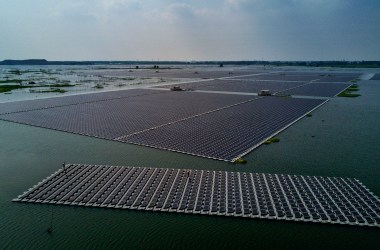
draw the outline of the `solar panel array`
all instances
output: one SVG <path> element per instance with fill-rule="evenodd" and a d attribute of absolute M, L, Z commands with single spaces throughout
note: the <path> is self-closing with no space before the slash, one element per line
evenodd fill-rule
<path fill-rule="evenodd" d="M 251 69 L 253 70 L 243 70 L 237 69 L 229 71 L 225 69 L 217 70 L 206 70 L 201 68 L 197 69 L 155 69 L 154 70 L 148 69 L 132 69 L 110 70 L 92 70 L 86 71 L 86 74 L 95 75 L 100 75 L 108 77 L 148 77 L 171 78 L 183 78 L 206 79 L 210 79 L 226 77 L 231 77 L 256 74 L 265 73 L 267 71 Z"/>
<path fill-rule="evenodd" d="M 380 200 L 356 179 L 274 174 L 266 174 L 180 169 L 144 168 L 67 164 L 49 177 L 45 179 L 13 201 L 22 202 L 43 203 L 114 208 L 172 212 L 270 219 L 366 226 L 380 227 Z"/>
<path fill-rule="evenodd" d="M 282 81 L 297 81 L 306 82 L 318 79 L 322 79 L 324 77 L 317 73 L 313 74 L 292 73 L 294 72 L 290 73 L 280 72 L 281 73 L 276 73 L 268 74 L 247 76 L 237 77 L 234 79 L 242 79 L 261 80 Z"/>
<path fill-rule="evenodd" d="M 23 112 L 19 112 L 0 115 L 0 119 L 13 122 L 68 132 L 84 135 L 108 139 L 113 139 L 130 134 L 183 119 L 228 106 L 233 105 L 257 98 L 252 96 L 232 95 L 222 95 L 206 93 L 178 92 L 148 90 L 144 90 L 137 93 L 151 93 L 127 98 L 114 98 L 106 100 L 80 103 L 80 99 L 68 97 L 56 98 L 52 98 L 48 100 L 50 107 Z M 38 100 L 25 102 L 13 103 L 16 107 L 23 107 L 24 110 L 29 104 L 34 103 L 29 107 L 44 106 L 44 104 L 40 104 Z M 71 101 L 74 100 L 79 103 L 75 105 L 65 105 L 65 100 Z M 91 95 L 84 95 L 86 98 Z M 160 94 L 151 94 L 155 92 Z"/>
<path fill-rule="evenodd" d="M 276 95 L 292 95 L 307 96 L 328 97 L 333 97 L 341 92 L 350 86 L 352 84 L 340 83 L 335 83 L 317 82 L 313 82 L 308 84 L 287 90 L 283 91 L 281 91 Z"/>
<path fill-rule="evenodd" d="M 270 137 L 286 128 L 312 110 L 324 103 L 324 100 L 292 98 L 279 98 L 269 97 L 261 98 L 244 95 L 226 95 L 210 93 L 162 91 L 143 89 L 128 90 L 54 98 L 0 104 L 0 119 L 2 120 L 90 136 L 141 145 L 226 161 L 233 161 L 251 151 Z M 262 74 L 253 76 L 257 78 L 295 80 L 290 82 L 285 82 L 273 80 L 243 80 L 229 79 L 194 82 L 183 85 L 192 88 L 238 92 L 258 92 L 262 89 L 269 89 L 272 93 L 279 91 L 278 95 L 298 95 L 328 97 L 332 97 L 347 88 L 350 84 L 322 82 L 303 82 L 298 80 L 314 79 L 318 76 L 322 78 L 347 79 L 354 75 L 339 74 L 324 76 L 313 73 L 291 73 Z"/>
<path fill-rule="evenodd" d="M 248 93 L 258 93 L 262 90 L 268 90 L 273 94 L 280 92 L 279 95 L 297 95 L 323 97 L 333 97 L 338 94 L 350 85 L 348 82 L 357 78 L 359 74 L 341 73 L 328 74 L 300 72 L 282 72 L 278 73 L 258 74 L 254 75 L 230 78 L 231 79 L 219 79 L 207 81 L 203 81 L 184 83 L 180 85 L 182 89 L 209 91 L 245 92 Z M 175 83 L 170 85 L 157 86 L 160 88 L 170 88 L 177 85 Z"/>
<path fill-rule="evenodd" d="M 265 80 L 288 81 L 311 81 L 332 82 L 347 82 L 351 80 L 355 79 L 361 74 L 353 73 L 333 73 L 325 74 L 327 73 L 309 72 L 281 72 L 277 73 L 265 74 L 258 75 L 244 76 L 234 78 L 237 79 L 244 79 Z"/>
<path fill-rule="evenodd" d="M 306 84 L 306 82 L 289 82 L 269 81 L 265 81 L 259 80 L 255 81 L 249 80 L 223 79 L 225 80 L 214 80 L 197 82 L 185 83 L 179 85 L 182 89 L 184 89 L 214 91 L 243 92 L 248 93 L 258 93 L 262 90 L 269 90 L 273 93 Z M 179 86 L 176 84 L 167 85 L 159 86 L 159 88 L 170 88 L 174 86 Z"/>
<path fill-rule="evenodd" d="M 378 73 L 379 74 L 374 74 L 374 76 L 369 80 L 380 80 L 380 74 Z"/>
<path fill-rule="evenodd" d="M 361 74 L 357 73 L 334 73 L 325 75 L 324 76 L 322 79 L 317 80 L 317 82 L 332 82 L 339 83 L 337 82 L 343 83 L 352 81 L 357 79 Z"/>
<path fill-rule="evenodd" d="M 129 90 L 112 91 L 106 92 L 94 93 L 75 95 L 59 97 L 49 98 L 34 100 L 20 101 L 14 102 L 0 103 L 0 114 L 6 114 L 18 112 L 24 112 L 26 111 L 43 109 L 81 104 L 97 102 L 105 101 L 114 99 L 118 99 L 141 96 L 155 94 L 159 94 L 165 92 L 163 91 L 152 90 L 146 89 L 131 89 Z"/>
<path fill-rule="evenodd" d="M 107 92 L 94 95 L 81 95 L 1 104 L 0 109 L 7 113 L 0 114 L 0 120 L 8 121 L 89 136 L 141 145 L 226 161 L 232 161 L 252 150 L 271 136 L 279 132 L 324 102 L 324 100 L 302 99 L 267 97 L 255 97 L 244 95 L 227 95 L 208 93 L 144 90 L 130 90 L 118 92 Z"/>
<path fill-rule="evenodd" d="M 274 134 L 282 130 L 293 123 L 298 119 L 325 102 L 327 100 L 315 99 L 287 98 L 270 97 L 264 97 L 216 112 L 211 112 L 206 114 L 163 126 L 120 138 L 120 141 L 179 152 L 221 160 L 233 161 L 237 158 L 249 152 L 259 145 Z"/>

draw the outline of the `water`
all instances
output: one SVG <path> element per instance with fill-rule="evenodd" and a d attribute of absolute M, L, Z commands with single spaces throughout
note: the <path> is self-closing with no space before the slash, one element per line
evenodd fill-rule
<path fill-rule="evenodd" d="M 5 102 L 56 97 L 71 95 L 108 91 L 115 91 L 125 89 L 129 89 L 138 87 L 143 88 L 155 85 L 160 85 L 174 83 L 185 82 L 192 79 L 163 78 L 157 77 L 127 77 L 120 75 L 119 77 L 105 76 L 106 73 L 115 70 L 112 66 L 106 65 L 102 68 L 95 66 L 10 66 L 0 65 L 0 85 L 19 85 L 19 83 L 9 83 L 1 81 L 14 80 L 22 81 L 22 86 L 34 87 L 32 88 L 15 89 L 10 92 L 0 93 L 0 103 Z M 69 84 L 74 86 L 66 87 L 49 87 L 49 84 Z M 66 93 L 47 92 L 43 92 L 58 88 L 64 90 Z M 12 73 L 12 70 L 19 70 L 19 74 Z M 34 85 L 27 84 L 32 81 L 36 83 Z"/>
<path fill-rule="evenodd" d="M 370 81 L 361 81 L 360 98 L 336 98 L 314 112 L 312 117 L 306 117 L 279 135 L 280 143 L 264 145 L 245 157 L 249 162 L 245 165 L 239 165 L 143 147 L 6 122 L 0 120 L 0 249 L 7 248 L 15 249 L 126 248 L 130 249 L 169 248 L 185 249 L 198 248 L 202 249 L 221 248 L 245 249 L 262 248 L 317 248 L 376 249 L 380 244 L 380 229 L 372 228 L 274 221 L 261 219 L 242 219 L 212 216 L 78 207 L 37 204 L 11 203 L 11 200 L 59 168 L 63 162 L 118 165 L 164 167 L 293 174 L 354 177 L 359 179 L 376 194 L 380 196 L 380 178 L 378 144 L 380 137 L 380 98 L 380 82 Z M 52 220 L 54 233 L 50 236 L 46 231 Z"/>

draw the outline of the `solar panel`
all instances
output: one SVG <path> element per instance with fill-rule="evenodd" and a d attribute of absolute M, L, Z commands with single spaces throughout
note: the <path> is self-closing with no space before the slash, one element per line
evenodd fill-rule
<path fill-rule="evenodd" d="M 218 91 L 235 92 L 258 93 L 262 90 L 268 90 L 273 93 L 302 85 L 308 82 L 293 82 L 271 81 L 252 80 L 234 79 L 225 79 L 223 80 L 215 80 L 194 82 L 188 83 L 167 85 L 159 86 L 159 88 L 170 88 L 174 86 L 179 86 L 183 89 L 194 90 Z"/>
<path fill-rule="evenodd" d="M 291 89 L 283 91 L 281 91 L 276 95 L 291 95 L 308 96 L 329 97 L 333 97 L 341 92 L 350 86 L 352 84 L 338 83 L 337 83 L 315 82 L 307 84 Z"/>
<path fill-rule="evenodd" d="M 107 101 L 117 99 L 123 99 L 133 97 L 149 95 L 154 94 L 159 94 L 165 91 L 161 91 L 146 89 L 131 89 L 129 90 L 112 91 L 106 92 L 94 93 L 75 95 L 59 97 L 49 98 L 34 100 L 21 101 L 2 103 L 0 105 L 0 114 L 5 114 L 35 110 L 49 109 L 49 108 L 70 106 L 74 105 L 90 103 Z"/>
<path fill-rule="evenodd" d="M 216 70 L 205 70 L 201 68 L 199 70 L 195 69 L 132 69 L 108 70 L 92 70 L 86 71 L 86 74 L 91 75 L 98 75 L 100 74 L 105 77 L 145 77 L 168 78 L 181 78 L 208 79 L 226 77 L 231 77 L 245 75 L 250 75 L 255 74 L 266 73 L 266 71 L 253 69 L 245 70 L 237 69 L 229 71 L 224 69 Z"/>
<path fill-rule="evenodd" d="M 0 119 L 9 121 L 84 135 L 108 139 L 174 151 L 221 160 L 230 161 L 249 152 L 272 135 L 279 132 L 310 111 L 322 104 L 324 100 L 300 99 L 267 97 L 263 98 L 241 95 L 227 95 L 207 93 L 156 91 L 135 90 L 136 91 L 98 95 L 92 97 L 85 95 L 87 99 L 82 100 L 78 97 L 56 98 L 51 98 L 42 102 L 32 101 L 13 103 L 14 109 L 10 108 L 9 113 L 0 115 Z M 2 105 L 9 108 L 8 104 L 1 104 L 0 110 L 5 109 Z M 48 105 L 45 109 L 41 107 Z"/>
<path fill-rule="evenodd" d="M 126 98 L 116 98 L 99 101 L 81 103 L 74 105 L 63 105 L 65 98 L 51 98 L 49 101 L 51 108 L 33 110 L 26 112 L 20 112 L 0 115 L 0 119 L 25 124 L 84 135 L 109 139 L 113 139 L 143 130 L 158 126 L 227 106 L 253 99 L 254 97 L 235 95 L 223 95 L 204 93 L 152 91 L 157 94 L 142 95 Z M 14 105 L 23 107 L 28 106 L 30 101 L 13 103 Z M 0 109 L 4 110 L 8 108 L 8 104 L 1 104 Z M 38 100 L 32 102 L 41 105 Z M 151 89 L 148 93 L 152 93 Z"/>
<path fill-rule="evenodd" d="M 333 82 L 347 82 L 351 80 L 355 79 L 361 74 L 353 73 L 339 73 L 311 72 L 281 72 L 277 73 L 274 73 L 258 75 L 247 76 L 237 77 L 233 79 L 252 79 L 256 80 L 289 81 L 305 81 L 309 82 L 310 81 Z"/>
<path fill-rule="evenodd" d="M 371 193 L 357 179 L 286 175 L 266 174 L 260 174 L 266 181 L 265 187 L 269 180 L 277 184 L 279 188 L 269 190 L 267 194 L 258 190 L 258 179 L 252 178 L 257 174 L 218 171 L 194 170 L 170 170 L 154 168 L 119 167 L 75 164 L 68 164 L 63 167 L 18 197 L 14 201 L 21 202 L 44 203 L 83 206 L 161 211 L 225 215 L 232 215 L 237 217 L 282 219 L 289 220 L 318 222 L 338 224 L 366 226 L 380 226 L 379 198 Z M 316 183 L 316 189 L 310 192 L 317 204 L 324 204 L 325 198 L 331 197 L 333 193 L 348 189 L 347 194 L 332 199 L 332 204 L 340 204 L 342 199 L 347 200 L 347 205 L 352 211 L 336 209 L 333 211 L 326 207 L 320 207 L 316 209 L 309 207 L 301 209 L 289 198 L 284 198 L 292 204 L 292 208 L 282 208 L 280 204 L 275 202 L 277 197 L 281 196 L 282 190 L 288 186 L 294 188 L 295 192 L 299 192 L 299 188 L 295 184 L 299 180 L 307 185 L 308 189 Z M 212 196 L 220 192 L 219 188 L 210 190 L 210 192 L 202 192 L 204 188 L 208 191 L 208 181 L 212 187 L 218 180 L 217 174 L 225 175 L 228 184 L 227 189 L 232 191 L 227 203 L 221 200 L 219 204 L 210 203 Z M 266 200 L 266 205 L 262 202 L 257 208 L 251 200 L 240 201 L 240 195 L 244 190 L 255 195 L 254 200 Z M 379 204 L 371 207 L 364 198 L 358 195 L 354 188 L 356 187 L 369 192 L 369 197 Z M 179 201 L 187 190 L 193 190 L 195 195 L 189 202 L 187 206 Z M 310 197 L 302 197 L 297 200 L 299 204 L 310 203 Z M 326 190 L 325 195 L 318 198 L 316 194 Z M 339 185 L 345 186 L 333 189 Z M 186 186 L 191 188 L 181 188 Z"/>
<path fill-rule="evenodd" d="M 325 102 L 324 100 L 312 99 L 303 99 L 266 97 L 262 98 L 236 106 L 181 121 L 157 128 L 134 134 L 121 139 L 121 141 L 140 145 L 169 150 L 216 159 L 231 161 L 235 158 L 248 153 L 272 135 L 285 128 L 304 115 Z"/>
<path fill-rule="evenodd" d="M 374 76 L 369 80 L 380 80 L 380 74 L 374 74 Z"/>

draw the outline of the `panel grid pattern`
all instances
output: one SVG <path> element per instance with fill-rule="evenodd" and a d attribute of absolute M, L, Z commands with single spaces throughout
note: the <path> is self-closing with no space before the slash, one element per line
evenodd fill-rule
<path fill-rule="evenodd" d="M 283 91 L 281 91 L 276 95 L 291 95 L 308 96 L 329 97 L 333 97 L 341 92 L 350 86 L 352 84 L 340 83 L 335 83 L 317 82 L 313 82 L 308 84 L 291 89 Z"/>
<path fill-rule="evenodd" d="M 254 80 L 256 81 L 248 80 L 226 80 L 217 80 L 205 81 L 197 82 L 185 83 L 178 85 L 183 89 L 199 90 L 214 91 L 240 92 L 249 93 L 258 93 L 262 90 L 270 90 L 271 93 L 273 93 L 295 87 L 300 86 L 308 82 L 290 82 L 272 81 L 268 81 Z M 170 88 L 174 86 L 179 86 L 176 84 L 169 85 L 159 86 L 159 88 Z"/>
<path fill-rule="evenodd" d="M 146 89 L 133 89 L 129 90 L 111 91 L 108 92 L 94 93 L 75 95 L 61 97 L 47 98 L 43 99 L 22 101 L 2 103 L 0 105 L 0 114 L 6 114 L 36 110 L 53 108 L 58 107 L 70 106 L 89 103 L 100 102 L 117 99 L 121 99 L 133 97 L 143 96 L 155 94 L 166 93 L 163 91 L 152 90 Z"/>
<path fill-rule="evenodd" d="M 231 77 L 247 75 L 262 74 L 267 74 L 271 72 L 259 70 L 241 70 L 237 69 L 233 70 L 227 70 L 223 69 L 219 70 L 205 70 L 201 68 L 194 68 L 193 70 L 185 69 L 163 69 L 147 70 L 149 69 L 127 70 L 123 69 L 117 70 L 90 70 L 85 73 L 92 75 L 100 75 L 107 77 L 146 77 L 169 78 L 182 78 L 205 79 L 210 79 L 226 77 Z"/>
<path fill-rule="evenodd" d="M 19 202 L 43 203 L 128 209 L 161 211 L 256 218 L 326 223 L 380 227 L 380 200 L 356 179 L 328 177 L 248 173 L 182 169 L 169 169 L 107 166 L 72 164 L 67 164 L 60 169 L 31 188 L 14 200 Z"/>
<path fill-rule="evenodd" d="M 377 74 L 373 74 L 375 75 L 369 80 L 380 80 L 380 74 L 378 73 Z"/>
<path fill-rule="evenodd" d="M 361 74 L 353 73 L 331 73 L 325 74 L 327 73 L 299 72 L 283 72 L 279 73 L 269 74 L 246 76 L 237 77 L 234 79 L 244 79 L 265 80 L 288 81 L 310 81 L 331 82 L 348 82 L 357 78 Z"/>
<path fill-rule="evenodd" d="M 309 99 L 269 97 L 263 97 L 256 100 L 218 111 L 195 117 L 139 133 L 117 139 L 124 142 L 147 146 L 216 159 L 232 161 L 236 158 L 249 152 L 271 136 L 277 133 L 293 123 L 318 106 L 323 104 L 327 100 L 313 99 Z"/>
<path fill-rule="evenodd" d="M 0 119 L 14 122 L 79 134 L 84 135 L 108 139 L 113 139 L 158 126 L 173 122 L 196 115 L 254 99 L 258 97 L 235 95 L 223 95 L 203 93 L 156 91 L 161 94 L 143 95 L 127 98 L 117 98 L 99 102 L 83 103 L 75 105 L 61 106 L 44 109 L 33 110 L 26 112 L 20 112 L 0 115 Z"/>

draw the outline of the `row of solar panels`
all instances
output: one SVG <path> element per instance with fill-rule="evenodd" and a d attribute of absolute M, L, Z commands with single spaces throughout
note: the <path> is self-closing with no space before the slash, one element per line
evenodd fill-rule
<path fill-rule="evenodd" d="M 380 80 L 380 74 L 378 73 L 376 74 L 374 74 L 370 80 Z"/>
<path fill-rule="evenodd" d="M 174 151 L 221 160 L 230 161 L 249 152 L 269 137 L 287 127 L 309 112 L 325 102 L 326 100 L 293 98 L 259 97 L 254 97 L 246 95 L 228 95 L 208 93 L 157 91 L 151 90 L 131 90 L 124 92 L 106 93 L 104 97 L 100 95 L 84 95 L 84 101 L 77 97 L 52 98 L 50 99 L 11 103 L 14 113 L 0 114 L 0 119 L 8 121 L 84 135 L 130 143 Z M 0 105 L 0 109 L 5 110 L 8 104 Z"/>
<path fill-rule="evenodd" d="M 0 115 L 0 119 L 10 121 L 85 135 L 109 139 L 113 139 L 119 137 L 193 116 L 231 105 L 232 105 L 257 98 L 252 96 L 230 95 L 222 95 L 203 93 L 177 92 L 160 91 L 144 89 L 145 90 L 129 90 L 121 93 L 115 92 L 105 92 L 105 98 L 111 98 L 103 100 L 100 94 L 93 97 L 90 95 L 83 95 L 84 99 L 80 96 L 76 96 L 19 102 L 0 104 L 0 110 L 8 110 L 10 105 L 15 107 L 13 113 L 5 114 Z M 88 100 L 96 100 L 92 102 L 88 102 Z M 42 108 L 48 104 L 48 108 Z M 16 110 L 24 110 L 22 113 Z M 99 99 L 103 101 L 95 101 Z"/>
<path fill-rule="evenodd" d="M 66 165 L 55 173 L 21 195 L 13 201 L 107 207 L 116 208 L 196 213 L 258 218 L 265 218 L 359 225 L 380 226 L 380 200 L 360 183 L 357 179 L 285 175 L 229 172 L 181 169 L 142 168 L 126 167 L 75 165 Z"/>
<path fill-rule="evenodd" d="M 109 70 L 92 70 L 86 71 L 86 75 L 101 75 L 104 77 L 151 77 L 168 78 L 172 78 L 205 79 L 220 78 L 225 77 L 251 75 L 260 74 L 265 73 L 263 74 L 272 73 L 269 71 L 265 71 L 260 69 L 256 69 L 238 70 L 240 69 L 230 70 L 223 69 L 217 70 L 207 70 L 200 68 L 194 68 L 192 69 L 156 69 L 152 70 L 146 69 L 131 69 Z"/>
<path fill-rule="evenodd" d="M 264 97 L 215 112 L 173 123 L 153 129 L 148 130 L 118 139 L 124 142 L 180 152 L 216 159 L 231 161 L 249 152 L 259 145 L 269 137 L 285 128 L 312 110 L 323 104 L 326 100 L 314 99 Z"/>
<path fill-rule="evenodd" d="M 300 95 L 305 96 L 328 97 L 333 97 L 341 92 L 351 85 L 350 83 L 320 82 L 312 82 L 300 81 L 296 82 L 292 81 L 288 82 L 267 80 L 240 80 L 236 78 L 235 79 L 223 80 L 215 80 L 184 83 L 179 85 L 182 89 L 187 90 L 217 91 L 228 92 L 253 93 L 260 93 L 261 90 L 269 90 L 271 94 L 284 95 Z M 160 88 L 171 88 L 178 85 L 173 84 L 171 85 L 164 85 L 158 87 Z"/>

